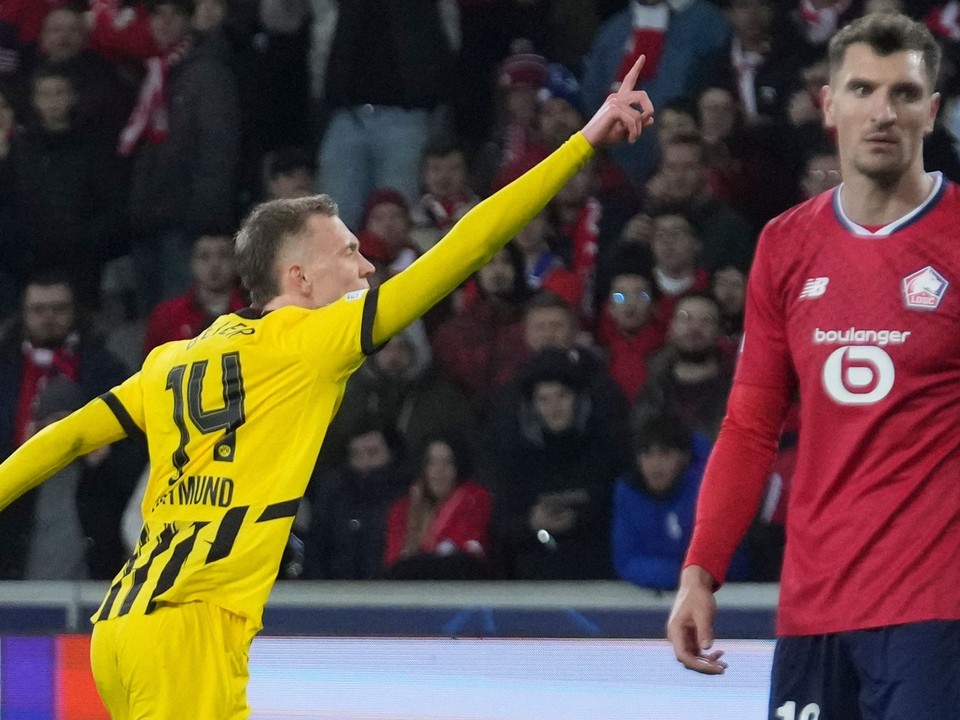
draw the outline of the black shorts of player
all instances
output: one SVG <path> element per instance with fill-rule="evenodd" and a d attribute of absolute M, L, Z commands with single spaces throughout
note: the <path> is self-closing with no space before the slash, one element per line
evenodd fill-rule
<path fill-rule="evenodd" d="M 815 636 L 784 637 L 777 640 L 772 669 L 769 720 L 960 720 L 960 621 L 930 621 L 874 629 Z"/>

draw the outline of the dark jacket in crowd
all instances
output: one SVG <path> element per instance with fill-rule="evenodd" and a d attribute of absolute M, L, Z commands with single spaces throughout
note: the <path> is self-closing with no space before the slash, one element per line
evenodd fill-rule
<path fill-rule="evenodd" d="M 339 13 L 327 68 L 326 99 L 331 107 L 349 107 L 367 104 L 432 109 L 450 98 L 453 87 L 454 55 L 443 29 L 436 0 L 409 0 L 399 3 L 382 0 L 351 0 L 339 3 Z"/>
<path fill-rule="evenodd" d="M 146 462 L 146 447 L 141 439 L 128 439 L 112 444 L 108 458 L 94 469 L 83 466 L 83 474 L 76 496 L 79 519 L 87 542 L 86 557 L 91 579 L 111 579 L 121 567 L 124 553 L 119 534 L 120 519 L 135 484 Z M 0 579 L 20 579 L 23 575 L 29 544 L 37 491 L 33 490 L 22 496 L 4 510 L 0 530 Z M 14 424 L 22 375 L 21 334 L 13 327 L 0 343 L 0 459 L 6 459 L 14 450 Z M 87 401 L 97 397 L 125 379 L 128 373 L 120 361 L 107 351 L 101 343 L 90 336 L 82 337 L 79 347 L 79 372 L 78 383 Z"/>
<path fill-rule="evenodd" d="M 150 234 L 174 231 L 196 234 L 229 231 L 234 223 L 235 171 L 238 151 L 240 114 L 236 81 L 229 67 L 229 48 L 223 35 L 216 31 L 197 39 L 182 61 L 170 69 L 167 88 L 169 135 L 163 143 L 141 142 L 135 153 L 131 197 L 132 228 L 137 232 Z"/>

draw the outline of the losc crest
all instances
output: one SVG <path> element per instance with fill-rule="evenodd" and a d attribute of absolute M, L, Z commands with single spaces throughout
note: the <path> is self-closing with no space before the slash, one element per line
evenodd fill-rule
<path fill-rule="evenodd" d="M 902 282 L 902 289 L 905 306 L 912 309 L 925 310 L 935 310 L 939 305 L 950 283 L 930 265 L 924 268 L 905 277 Z"/>

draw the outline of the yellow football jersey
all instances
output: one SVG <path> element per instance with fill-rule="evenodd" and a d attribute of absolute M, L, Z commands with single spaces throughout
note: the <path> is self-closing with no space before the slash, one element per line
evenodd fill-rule
<path fill-rule="evenodd" d="M 586 162 L 594 150 L 579 132 L 546 160 L 474 208 L 438 243 L 413 264 L 375 290 L 353 292 L 327 307 L 313 310 L 286 306 L 263 315 L 246 311 L 223 316 L 197 338 L 163 345 L 149 355 L 140 371 L 118 387 L 32 437 L 0 465 L 0 509 L 82 455 L 126 436 L 145 434 L 151 460 L 151 473 L 143 503 L 144 526 L 138 547 L 113 582 L 93 622 L 130 614 L 148 614 L 159 604 L 202 600 L 243 616 L 254 630 L 260 627 L 263 607 L 273 584 L 294 517 L 327 428 L 341 402 L 346 381 L 369 352 L 425 312 L 498 252 Z"/>
<path fill-rule="evenodd" d="M 103 397 L 129 434 L 144 432 L 152 464 L 142 507 L 144 525 L 136 551 L 116 577 L 94 620 L 98 621 L 130 613 L 149 613 L 158 603 L 206 600 L 248 618 L 257 627 L 299 504 L 315 462 L 326 428 L 339 407 L 347 379 L 371 349 L 377 290 L 356 292 L 318 311 L 287 306 L 263 315 L 246 311 L 223 316 L 194 340 L 169 343 L 151 353 L 138 373 Z"/>

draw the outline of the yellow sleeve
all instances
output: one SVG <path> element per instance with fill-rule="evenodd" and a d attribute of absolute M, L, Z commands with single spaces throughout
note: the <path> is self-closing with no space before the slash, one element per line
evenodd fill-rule
<path fill-rule="evenodd" d="M 95 399 L 65 418 L 48 426 L 29 439 L 0 465 L 0 509 L 4 508 L 14 500 L 69 464 L 77 458 L 128 435 L 118 418 L 102 397 Z"/>
<path fill-rule="evenodd" d="M 460 220 L 443 239 L 408 268 L 380 286 L 373 328 L 373 343 L 380 345 L 428 310 L 489 260 L 535 217 L 592 155 L 593 148 L 581 133 L 577 133 L 561 147 L 532 169 L 478 205 Z"/>

